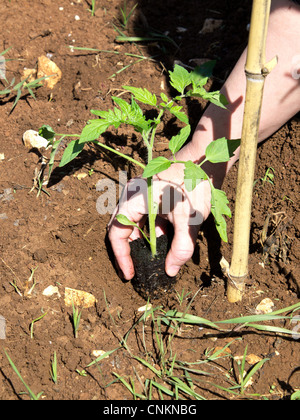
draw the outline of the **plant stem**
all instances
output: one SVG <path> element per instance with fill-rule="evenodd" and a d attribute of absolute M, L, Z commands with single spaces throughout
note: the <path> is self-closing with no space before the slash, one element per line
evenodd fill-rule
<path fill-rule="evenodd" d="M 155 204 L 153 200 L 153 177 L 147 179 L 148 204 L 148 215 L 149 225 L 150 245 L 151 251 L 153 258 L 157 252 L 157 241 L 155 229 L 155 223 L 157 212 L 157 208 L 155 208 Z M 152 129 L 150 141 L 144 136 L 143 136 L 148 152 L 148 164 L 153 158 L 153 149 L 156 131 L 157 127 L 161 120 L 163 114 L 163 110 L 161 110 L 156 120 L 156 123 Z"/>
<path fill-rule="evenodd" d="M 100 142 L 95 140 L 93 143 L 108 150 L 133 163 L 139 166 L 143 169 L 145 169 L 145 165 L 138 161 L 118 151 L 117 150 L 110 147 Z"/>
<path fill-rule="evenodd" d="M 157 251 L 157 245 L 155 227 L 156 212 L 154 211 L 153 192 L 153 179 L 152 177 L 147 179 L 148 202 L 148 212 L 149 226 L 150 244 L 151 252 L 153 257 L 156 255 Z"/>

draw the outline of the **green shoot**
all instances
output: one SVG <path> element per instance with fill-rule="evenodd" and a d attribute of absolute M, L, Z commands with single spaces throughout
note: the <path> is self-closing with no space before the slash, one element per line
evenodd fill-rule
<path fill-rule="evenodd" d="M 91 12 L 92 16 L 95 16 L 95 12 L 96 0 L 91 0 Z"/>
<path fill-rule="evenodd" d="M 255 186 L 258 181 L 261 181 L 262 185 L 262 186 L 267 182 L 271 184 L 271 185 L 275 185 L 274 184 L 275 171 L 274 168 L 270 167 L 266 170 L 264 177 L 262 177 L 258 179 L 255 180 L 253 186 Z"/>
<path fill-rule="evenodd" d="M 125 0 L 124 3 L 124 9 L 120 8 L 121 15 L 122 17 L 121 26 L 125 29 L 127 28 L 129 21 L 135 10 L 138 5 L 138 3 L 135 4 L 130 11 L 127 11 L 127 1 Z"/>
<path fill-rule="evenodd" d="M 31 400 L 39 400 L 43 392 L 41 392 L 37 395 L 35 395 L 28 385 L 27 385 L 17 368 L 8 354 L 4 349 L 4 351 L 6 356 L 10 364 L 14 371 L 17 375 L 20 380 L 25 387 Z"/>
<path fill-rule="evenodd" d="M 30 325 L 30 336 L 32 340 L 34 337 L 34 324 L 43 318 L 47 315 L 47 312 L 46 312 L 39 317 L 33 320 Z"/>
<path fill-rule="evenodd" d="M 79 370 L 80 369 L 76 369 L 76 372 L 80 375 L 78 376 L 85 377 L 87 376 L 87 373 L 85 369 Z"/>
<path fill-rule="evenodd" d="M 15 78 L 13 78 L 11 82 L 5 87 L 5 89 L 0 91 L 0 95 L 2 95 L 6 96 L 10 94 L 16 94 L 16 95 L 11 111 L 11 113 L 16 106 L 24 91 L 28 93 L 36 100 L 33 90 L 38 88 L 42 86 L 41 81 L 52 76 L 45 76 L 41 78 L 35 80 L 31 82 L 28 82 L 29 76 L 26 79 L 16 84 L 15 83 Z"/>
<path fill-rule="evenodd" d="M 72 300 L 72 319 L 74 334 L 75 338 L 78 338 L 78 331 L 80 324 L 80 322 L 82 311 L 80 313 L 79 310 L 76 306 L 76 309 Z"/>
<path fill-rule="evenodd" d="M 263 365 L 263 364 L 269 360 L 270 359 L 266 358 L 262 360 L 257 363 L 251 368 L 249 372 L 248 373 L 245 369 L 245 365 L 247 353 L 248 346 L 247 345 L 242 360 L 237 362 L 239 374 L 240 387 L 240 391 L 242 395 L 243 395 L 247 386 L 249 382 L 253 376 Z"/>
<path fill-rule="evenodd" d="M 54 352 L 53 359 L 51 362 L 50 371 L 50 375 L 54 383 L 56 384 L 58 380 L 57 367 L 57 357 L 56 352 Z"/>

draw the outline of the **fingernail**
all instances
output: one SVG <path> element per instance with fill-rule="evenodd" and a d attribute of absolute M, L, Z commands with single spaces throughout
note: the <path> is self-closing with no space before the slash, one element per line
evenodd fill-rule
<path fill-rule="evenodd" d="M 176 266 L 171 266 L 167 268 L 166 267 L 166 272 L 168 276 L 173 277 L 175 277 L 178 273 L 180 268 L 179 268 Z"/>

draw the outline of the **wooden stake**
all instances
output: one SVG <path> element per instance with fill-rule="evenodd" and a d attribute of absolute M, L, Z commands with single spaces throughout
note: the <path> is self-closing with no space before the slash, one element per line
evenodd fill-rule
<path fill-rule="evenodd" d="M 247 83 L 244 112 L 241 142 L 236 199 L 233 244 L 233 251 L 231 265 L 229 269 L 227 295 L 229 302 L 236 302 L 241 300 L 243 295 L 245 280 L 248 274 L 248 264 L 252 197 L 257 147 L 258 133 L 265 78 L 277 63 L 277 57 L 267 64 L 265 61 L 265 51 L 267 31 L 270 12 L 271 0 L 253 0 L 247 58 L 245 69 Z"/>

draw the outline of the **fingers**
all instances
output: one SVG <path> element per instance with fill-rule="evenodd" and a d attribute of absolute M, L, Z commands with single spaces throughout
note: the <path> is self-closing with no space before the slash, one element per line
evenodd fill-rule
<path fill-rule="evenodd" d="M 123 193 L 119 204 L 115 210 L 108 225 L 108 237 L 110 241 L 112 249 L 116 259 L 116 262 L 125 279 L 130 280 L 133 278 L 135 273 L 133 263 L 130 254 L 130 247 L 129 242 L 141 237 L 141 233 L 137 227 L 124 225 L 118 222 L 116 218 L 117 214 L 122 214 L 142 228 L 146 217 L 145 198 L 145 193 L 147 184 L 143 180 L 135 179 L 128 183 Z"/>
<path fill-rule="evenodd" d="M 175 226 L 174 233 L 174 237 L 171 246 L 171 248 L 166 258 L 165 269 L 166 273 L 171 277 L 176 276 L 181 268 L 192 256 L 194 252 L 197 237 L 198 233 L 198 228 L 195 226 L 189 226 L 186 224 L 179 226 Z"/>
<path fill-rule="evenodd" d="M 134 269 L 131 257 L 130 256 L 130 248 L 129 244 L 128 239 L 132 232 L 132 227 L 128 226 L 123 226 L 114 218 L 110 223 L 109 228 L 108 235 L 114 255 L 119 269 L 126 280 L 131 280 L 134 275 Z"/>

